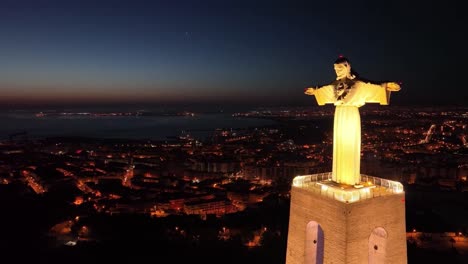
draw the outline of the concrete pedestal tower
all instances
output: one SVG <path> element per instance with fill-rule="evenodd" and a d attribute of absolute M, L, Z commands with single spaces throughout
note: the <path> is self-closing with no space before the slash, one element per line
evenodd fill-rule
<path fill-rule="evenodd" d="M 356 264 L 372 263 L 377 264 L 402 264 L 407 263 L 405 213 L 405 204 L 403 188 L 400 183 L 361 174 L 362 184 L 354 186 L 339 184 L 332 181 L 330 173 L 312 175 L 299 176 L 294 179 L 291 191 L 291 202 L 286 260 L 286 264 L 339 264 L 343 263 Z"/>

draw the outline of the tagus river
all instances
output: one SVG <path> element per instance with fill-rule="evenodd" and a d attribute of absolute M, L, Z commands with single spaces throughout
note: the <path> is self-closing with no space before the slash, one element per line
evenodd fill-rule
<path fill-rule="evenodd" d="M 273 120 L 262 119 L 233 117 L 229 114 L 218 113 L 214 114 L 201 114 L 193 116 L 82 116 L 75 115 L 71 116 L 52 116 L 38 117 L 33 113 L 0 113 L 0 139 L 7 139 L 12 135 L 18 134 L 22 136 L 26 134 L 28 138 L 36 138 L 70 136 L 104 138 L 140 139 L 159 140 L 163 140 L 179 135 L 184 132 L 188 132 L 193 136 L 197 138 L 202 139 L 209 135 L 217 128 L 236 129 L 240 129 L 252 127 L 259 127 L 276 124 Z"/>

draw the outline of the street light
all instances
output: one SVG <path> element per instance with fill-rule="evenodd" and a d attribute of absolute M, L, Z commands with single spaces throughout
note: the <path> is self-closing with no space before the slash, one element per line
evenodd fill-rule
<path fill-rule="evenodd" d="M 414 240 L 415 232 L 416 234 L 416 230 L 414 227 L 412 230 L 411 236 L 411 240 Z"/>

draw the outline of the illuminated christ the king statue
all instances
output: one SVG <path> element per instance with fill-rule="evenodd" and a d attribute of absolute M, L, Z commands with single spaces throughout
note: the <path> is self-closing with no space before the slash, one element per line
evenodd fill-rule
<path fill-rule="evenodd" d="M 379 103 L 382 105 L 388 105 L 391 91 L 400 91 L 400 85 L 394 82 L 388 82 L 376 84 L 358 78 L 351 69 L 349 61 L 345 57 L 340 57 L 335 61 L 334 68 L 337 78 L 332 83 L 321 87 L 309 88 L 305 89 L 305 94 L 310 95 L 315 95 L 318 105 L 331 104 L 335 104 L 333 146 L 333 157 L 332 180 L 339 183 L 351 185 L 355 185 L 360 184 L 360 163 L 361 141 L 361 125 L 359 112 L 358 108 L 367 103 Z"/>

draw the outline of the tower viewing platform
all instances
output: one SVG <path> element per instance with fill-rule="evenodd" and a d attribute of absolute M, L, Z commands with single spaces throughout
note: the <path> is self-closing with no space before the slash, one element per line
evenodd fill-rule
<path fill-rule="evenodd" d="M 316 174 L 311 175 L 299 176 L 294 178 L 292 186 L 307 190 L 345 203 L 352 203 L 376 197 L 402 193 L 404 192 L 402 184 L 398 182 L 371 176 L 361 174 L 361 183 L 357 185 L 352 185 L 342 184 L 332 181 L 332 172 Z"/>

